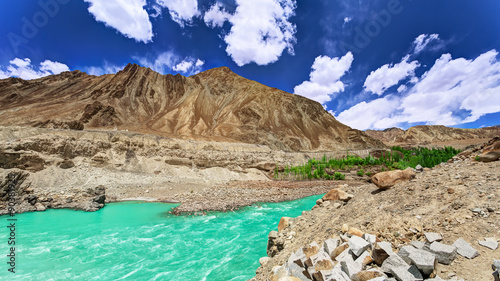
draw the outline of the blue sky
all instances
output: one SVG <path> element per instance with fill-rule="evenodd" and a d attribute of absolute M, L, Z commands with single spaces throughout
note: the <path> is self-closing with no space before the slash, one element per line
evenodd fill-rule
<path fill-rule="evenodd" d="M 296 0 L 38 0 L 0 1 L 0 79 L 12 76 L 32 79 L 69 70 L 81 70 L 94 75 L 115 73 L 129 63 L 136 63 L 163 73 L 181 74 L 187 76 L 215 67 L 228 66 L 237 74 L 269 86 L 310 98 L 323 104 L 339 121 L 358 129 L 382 129 L 394 126 L 404 128 L 420 124 L 437 124 L 465 128 L 473 128 L 500 124 L 500 0 L 471 1 L 467 0 L 318 0 L 314 1 Z"/>

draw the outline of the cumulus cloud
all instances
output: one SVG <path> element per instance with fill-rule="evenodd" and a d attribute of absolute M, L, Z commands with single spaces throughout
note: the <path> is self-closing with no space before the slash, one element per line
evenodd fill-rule
<path fill-rule="evenodd" d="M 344 91 L 344 83 L 340 79 L 350 68 L 354 58 L 351 52 L 349 52 L 341 58 L 335 57 L 334 59 L 327 56 L 318 56 L 313 63 L 309 81 L 305 81 L 301 84 L 296 86 L 294 89 L 294 93 L 316 101 L 320 103 L 324 103 L 331 100 L 333 94 Z"/>
<path fill-rule="evenodd" d="M 83 0 L 86 2 L 90 3 L 89 12 L 95 17 L 96 21 L 105 23 L 105 25 L 115 29 L 127 37 L 135 39 L 138 42 L 142 42 L 146 43 L 151 42 L 153 37 L 152 26 L 147 12 L 144 7 L 146 6 L 146 0 L 131 0 L 127 1 L 113 0 Z"/>
<path fill-rule="evenodd" d="M 35 79 L 50 75 L 57 74 L 66 71 L 70 71 L 68 66 L 59 62 L 52 61 L 48 60 L 42 61 L 38 67 L 31 64 L 31 60 L 28 58 L 23 59 L 15 58 L 9 62 L 9 64 L 4 71 L 0 66 L 0 78 L 17 77 L 27 80 Z"/>
<path fill-rule="evenodd" d="M 372 71 L 366 79 L 364 84 L 364 88 L 369 91 L 380 96 L 389 88 L 398 84 L 402 80 L 408 77 L 413 77 L 415 73 L 415 69 L 420 66 L 419 62 L 417 61 L 408 62 L 409 58 L 408 55 L 403 58 L 401 62 L 396 64 L 386 64 L 374 71 Z"/>
<path fill-rule="evenodd" d="M 399 97 L 389 96 L 368 102 L 362 102 L 341 113 L 337 117 L 340 121 L 359 129 L 375 128 L 381 129 L 403 124 L 453 125 L 475 121 L 485 114 L 500 112 L 500 63 L 497 50 L 491 50 L 472 60 L 462 58 L 452 59 L 451 54 L 443 54 L 426 73 L 422 75 L 417 83 L 406 91 L 406 95 Z"/>
<path fill-rule="evenodd" d="M 206 25 L 213 28 L 216 27 L 222 27 L 225 21 L 227 21 L 231 16 L 231 14 L 227 12 L 224 8 L 222 4 L 218 3 L 215 3 L 204 15 L 204 21 Z"/>
<path fill-rule="evenodd" d="M 233 15 L 223 14 L 217 10 L 208 16 L 208 21 L 207 25 L 212 26 L 222 25 L 222 17 L 227 17 L 232 26 L 229 33 L 223 38 L 227 45 L 226 52 L 233 60 L 237 65 L 242 66 L 253 62 L 259 65 L 266 65 L 274 62 L 278 60 L 285 49 L 293 56 L 294 50 L 296 27 L 288 20 L 293 16 L 296 5 L 296 0 L 255 0 L 251 1 L 243 0 L 236 0 L 237 7 Z M 218 8 L 213 6 L 210 11 Z"/>
<path fill-rule="evenodd" d="M 188 57 L 173 67 L 173 70 L 176 71 L 183 73 L 186 73 L 190 75 L 199 73 L 200 72 L 203 65 L 204 65 L 204 61 L 197 59 L 196 60 L 192 58 Z"/>
<path fill-rule="evenodd" d="M 171 51 L 166 51 L 153 58 L 141 57 L 132 57 L 142 65 L 150 68 L 159 73 L 164 74 L 170 73 L 174 71 L 182 73 L 186 75 L 192 75 L 197 73 L 201 71 L 205 61 L 195 58 L 191 57 L 187 57 L 183 58 Z"/>
<path fill-rule="evenodd" d="M 172 19 L 182 27 L 183 27 L 187 24 L 191 24 L 194 17 L 198 16 L 200 13 L 198 9 L 198 4 L 197 0 L 157 0 L 157 3 L 161 6 L 167 8 Z"/>
<path fill-rule="evenodd" d="M 414 40 L 413 44 L 414 50 L 414 54 L 416 54 L 420 52 L 425 48 L 427 47 L 427 45 L 433 41 L 438 41 L 440 40 L 438 34 L 430 34 L 432 35 L 425 34 L 421 34 Z"/>
<path fill-rule="evenodd" d="M 355 105 L 349 109 L 342 112 L 336 117 L 337 120 L 354 128 L 362 130 L 373 128 L 385 128 L 387 121 L 381 121 L 390 116 L 398 107 L 401 103 L 398 99 L 391 96 L 388 96 L 376 99 L 369 102 L 364 101 Z"/>

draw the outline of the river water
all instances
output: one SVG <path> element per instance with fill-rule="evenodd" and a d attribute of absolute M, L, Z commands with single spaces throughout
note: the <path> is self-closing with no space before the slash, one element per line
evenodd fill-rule
<path fill-rule="evenodd" d="M 69 210 L 50 210 L 16 215 L 16 262 L 14 274 L 6 270 L 10 267 L 7 262 L 10 247 L 7 243 L 10 232 L 7 227 L 7 216 L 0 217 L 0 256 L 1 254 L 0 280 L 223 280 L 246 280 L 252 277 L 259 265 L 258 259 L 266 255 L 267 235 L 272 230 L 277 230 L 277 224 L 282 216 L 297 217 L 304 210 L 310 210 L 321 194 L 293 201 L 277 203 L 263 203 L 244 208 L 235 212 L 214 212 L 204 216 L 173 216 L 167 212 L 176 204 L 129 202 L 107 204 L 103 209 L 93 213 Z"/>

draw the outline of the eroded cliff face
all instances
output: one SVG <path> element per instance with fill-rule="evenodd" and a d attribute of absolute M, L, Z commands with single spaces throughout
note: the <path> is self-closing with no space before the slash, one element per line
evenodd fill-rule
<path fill-rule="evenodd" d="M 451 142 L 464 141 L 471 140 L 473 144 L 475 140 L 482 142 L 481 140 L 490 139 L 496 136 L 500 136 L 500 127 L 496 126 L 477 129 L 464 129 L 447 127 L 440 125 L 421 125 L 412 127 L 407 130 L 402 130 L 398 128 L 390 128 L 382 131 L 368 130 L 364 133 L 372 137 L 382 141 L 388 145 L 398 144 L 421 145 L 433 144 Z"/>
<path fill-rule="evenodd" d="M 99 128 L 113 128 L 126 129 L 137 132 L 184 139 L 238 142 L 267 145 L 273 149 L 296 151 L 358 149 L 384 147 L 383 143 L 368 136 L 363 132 L 351 128 L 339 122 L 318 103 L 303 97 L 272 88 L 239 76 L 226 67 L 212 69 L 190 77 L 184 77 L 180 75 L 162 75 L 146 68 L 130 64 L 117 74 L 98 76 L 92 76 L 79 71 L 67 72 L 35 80 L 27 81 L 16 78 L 0 80 L 0 125 L 28 125 L 38 127 L 60 128 L 77 130 Z"/>

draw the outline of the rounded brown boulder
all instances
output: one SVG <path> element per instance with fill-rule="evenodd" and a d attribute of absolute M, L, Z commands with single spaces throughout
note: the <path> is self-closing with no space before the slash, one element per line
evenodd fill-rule
<path fill-rule="evenodd" d="M 344 191 L 337 188 L 334 188 L 324 195 L 322 199 L 324 201 L 334 201 L 338 200 L 341 201 L 346 202 L 350 200 L 354 197 L 353 195 L 349 194 Z"/>
<path fill-rule="evenodd" d="M 409 169 L 405 169 L 407 170 L 397 170 L 378 173 L 373 176 L 372 176 L 371 180 L 378 188 L 383 189 L 387 189 L 391 187 L 400 182 L 409 180 L 415 178 L 416 174 L 413 170 Z"/>

